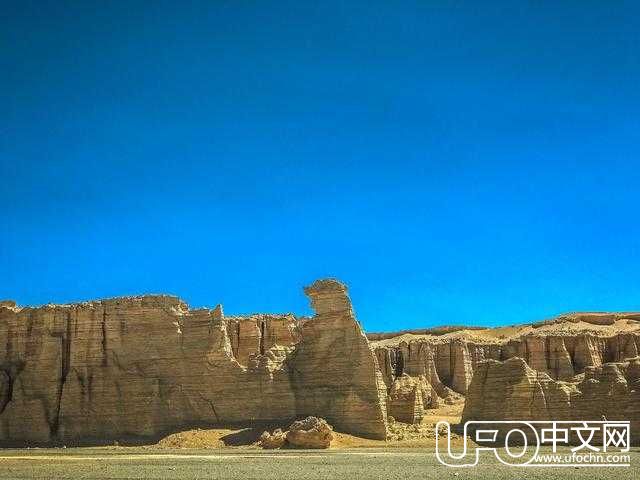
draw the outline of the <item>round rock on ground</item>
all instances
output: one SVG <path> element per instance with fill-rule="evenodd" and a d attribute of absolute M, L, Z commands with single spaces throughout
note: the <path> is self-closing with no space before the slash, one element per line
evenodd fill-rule
<path fill-rule="evenodd" d="M 332 428 L 324 419 L 310 416 L 302 420 L 297 421 L 291 424 L 286 435 L 286 439 L 289 444 L 295 447 L 302 448 L 329 448 L 330 444 L 334 437 Z"/>

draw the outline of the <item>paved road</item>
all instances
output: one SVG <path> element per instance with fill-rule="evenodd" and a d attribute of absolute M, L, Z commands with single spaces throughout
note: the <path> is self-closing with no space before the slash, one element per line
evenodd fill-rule
<path fill-rule="evenodd" d="M 501 465 L 491 456 L 487 456 L 478 467 L 458 469 L 443 466 L 437 460 L 433 452 L 422 452 L 415 450 L 379 450 L 367 449 L 331 451 L 288 451 L 268 452 L 257 450 L 223 450 L 173 451 L 166 453 L 151 452 L 140 449 L 68 449 L 64 450 L 0 450 L 0 479 L 181 479 L 235 479 L 239 480 L 334 479 L 345 480 L 368 479 L 450 479 L 454 480 L 471 479 L 640 479 L 640 450 L 631 451 L 631 468 L 515 468 Z"/>

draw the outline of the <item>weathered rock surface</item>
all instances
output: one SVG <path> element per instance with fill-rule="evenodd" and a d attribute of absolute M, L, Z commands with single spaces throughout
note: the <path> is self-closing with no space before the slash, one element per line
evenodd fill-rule
<path fill-rule="evenodd" d="M 276 346 L 289 346 L 297 344 L 301 338 L 297 320 L 293 314 L 282 315 L 264 314 L 257 314 L 246 317 L 225 317 L 226 325 L 229 336 L 234 357 L 243 365 L 248 365 L 250 356 L 264 355 L 272 348 Z"/>
<path fill-rule="evenodd" d="M 169 296 L 126 297 L 77 304 L 22 308 L 9 300 L 0 301 L 0 445 L 88 444 L 154 438 L 171 431 L 203 425 L 289 420 L 309 416 L 322 416 L 339 430 L 380 440 L 388 437 L 387 414 L 405 423 L 419 423 L 426 409 L 457 402 L 469 395 L 468 415 L 494 415 L 490 408 L 499 408 L 502 415 L 540 415 L 541 410 L 570 415 L 596 414 L 603 397 L 608 399 L 607 409 L 637 415 L 635 396 L 639 367 L 636 361 L 613 368 L 607 364 L 638 356 L 640 349 L 640 313 L 575 313 L 537 324 L 492 329 L 452 327 L 426 330 L 424 334 L 377 334 L 371 344 L 356 319 L 345 286 L 336 280 L 320 280 L 305 289 L 316 313 L 311 319 L 271 314 L 225 317 L 220 306 L 213 309 L 191 309 L 178 298 Z M 497 391 L 483 391 L 484 404 L 477 403 L 483 376 L 495 383 Z M 530 399 L 526 406 L 517 399 Z"/>
<path fill-rule="evenodd" d="M 386 415 L 386 387 L 379 370 L 376 358 L 360 325 L 356 320 L 344 285 L 334 280 L 321 280 L 304 289 L 316 313 L 312 319 L 301 323 L 301 335 L 304 340 L 297 347 L 289 362 L 292 382 L 302 387 L 296 391 L 296 411 L 299 416 L 321 415 L 334 425 L 348 432 L 367 437 L 383 439 L 387 436 Z"/>
<path fill-rule="evenodd" d="M 308 415 L 321 415 L 341 430 L 381 439 L 386 435 L 384 387 L 373 352 L 353 314 L 345 287 L 337 281 L 322 281 L 306 289 L 318 314 L 310 320 L 298 322 L 291 316 L 262 315 L 225 319 L 221 308 L 191 310 L 178 298 L 167 296 L 128 297 L 69 305 L 49 305 L 37 308 L 20 308 L 6 301 L 0 307 L 0 445 L 29 445 L 98 443 L 154 437 L 164 433 L 199 425 L 299 418 Z"/>
<path fill-rule="evenodd" d="M 577 323 L 582 322 L 597 325 L 614 325 L 616 321 L 628 319 L 631 320 L 640 321 L 640 313 L 636 312 L 627 312 L 623 313 L 613 312 L 576 312 L 561 315 L 554 319 L 534 324 L 534 326 L 541 326 L 555 323 L 570 322 Z"/>
<path fill-rule="evenodd" d="M 334 437 L 332 428 L 324 419 L 310 416 L 302 420 L 297 421 L 290 425 L 286 434 L 286 441 L 291 445 L 298 448 L 303 448 L 320 449 L 329 448 L 330 444 Z"/>
<path fill-rule="evenodd" d="M 474 378 L 467 394 L 463 414 L 464 419 L 509 420 L 534 419 L 541 420 L 554 419 L 549 413 L 562 413 L 563 419 L 569 415 L 570 400 L 571 392 L 575 390 L 575 386 L 569 383 L 557 382 L 545 373 L 538 372 L 529 367 L 523 359 L 515 357 L 502 362 L 493 360 L 489 360 L 478 366 Z"/>
<path fill-rule="evenodd" d="M 387 398 L 387 407 L 388 415 L 401 423 L 416 424 L 420 423 L 424 415 L 425 408 L 430 405 L 432 397 L 430 385 L 423 376 L 417 377 L 412 377 L 406 374 L 396 379 L 389 390 Z"/>
<path fill-rule="evenodd" d="M 640 423 L 640 356 L 624 362 L 610 363 L 587 367 L 581 380 L 573 382 L 565 382 L 552 379 L 548 374 L 535 371 L 521 358 L 512 358 L 503 362 L 489 360 L 479 365 L 467 394 L 462 421 L 475 420 L 591 420 L 600 421 L 603 417 L 610 421 L 623 420 L 631 421 L 631 432 L 637 442 Z"/>
<path fill-rule="evenodd" d="M 280 448 L 285 445 L 286 439 L 286 432 L 284 432 L 279 428 L 272 433 L 267 431 L 263 432 L 259 439 L 259 443 L 262 448 L 267 449 L 276 449 Z"/>
<path fill-rule="evenodd" d="M 312 416 L 296 421 L 291 424 L 285 432 L 280 427 L 271 433 L 267 431 L 263 432 L 259 440 L 259 444 L 262 448 L 269 449 L 281 448 L 286 444 L 296 448 L 315 449 L 322 449 L 329 448 L 331 443 L 334 438 L 333 428 L 324 419 Z"/>
<path fill-rule="evenodd" d="M 416 335 L 408 332 L 394 338 L 389 334 L 375 334 L 373 344 L 389 397 L 387 404 L 389 415 L 403 422 L 412 423 L 422 416 L 420 409 L 437 407 L 441 402 L 454 403 L 466 395 L 479 365 L 488 360 L 503 361 L 517 357 L 535 372 L 547 374 L 550 379 L 570 381 L 592 367 L 637 356 L 640 349 L 640 313 L 587 313 L 564 315 L 552 320 L 532 325 L 486 329 L 475 328 L 468 330 L 456 327 L 427 330 L 427 334 Z M 422 393 L 422 406 L 409 391 L 407 375 L 415 382 L 420 382 Z M 518 370 L 515 364 L 508 363 L 516 374 Z"/>

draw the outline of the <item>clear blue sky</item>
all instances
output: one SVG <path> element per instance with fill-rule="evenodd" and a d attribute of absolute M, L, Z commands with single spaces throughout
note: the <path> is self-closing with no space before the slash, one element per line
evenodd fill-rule
<path fill-rule="evenodd" d="M 28 305 L 154 292 L 176 293 L 194 306 L 223 304 L 227 313 L 309 311 L 301 287 L 318 277 L 334 276 L 348 282 L 358 317 L 370 331 L 459 323 L 491 325 L 529 321 L 572 310 L 640 310 L 640 5 L 634 1 L 493 2 L 247 2 L 225 1 L 187 2 L 20 1 L 0 3 L 0 296 Z"/>

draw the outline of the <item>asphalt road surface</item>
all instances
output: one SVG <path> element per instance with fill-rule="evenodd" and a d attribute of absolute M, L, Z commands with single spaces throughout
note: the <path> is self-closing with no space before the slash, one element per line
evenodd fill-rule
<path fill-rule="evenodd" d="M 631 467 L 590 467 L 568 468 L 510 467 L 502 465 L 490 453 L 482 457 L 480 466 L 464 468 L 451 468 L 440 464 L 432 451 L 359 449 L 324 451 L 269 451 L 240 449 L 151 451 L 142 449 L 67 449 L 63 450 L 0 450 L 0 479 L 181 479 L 235 479 L 239 480 L 334 479 L 344 480 L 367 479 L 456 479 L 610 479 L 623 480 L 640 479 L 640 450 L 636 449 L 631 452 Z"/>

